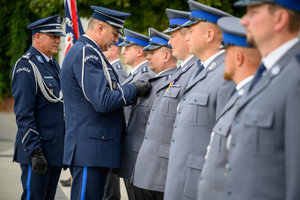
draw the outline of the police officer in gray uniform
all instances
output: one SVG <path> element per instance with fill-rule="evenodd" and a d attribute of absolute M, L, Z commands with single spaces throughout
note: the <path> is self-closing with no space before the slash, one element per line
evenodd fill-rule
<path fill-rule="evenodd" d="M 225 62 L 226 68 L 224 74 L 225 80 L 232 80 L 237 84 L 236 88 L 232 91 L 230 99 L 221 113 L 213 129 L 211 136 L 210 144 L 208 148 L 200 178 L 198 189 L 198 194 L 197 199 L 200 200 L 221 199 L 222 195 L 224 195 L 224 184 L 225 178 L 224 176 L 227 152 L 226 145 L 227 137 L 230 131 L 230 127 L 241 96 L 245 93 L 245 89 L 254 77 L 253 75 L 257 69 L 259 65 L 261 57 L 258 50 L 249 46 L 246 42 L 246 37 L 245 28 L 239 24 L 240 19 L 235 17 L 224 17 L 219 19 L 217 23 L 221 28 L 223 32 L 223 37 L 222 48 L 226 49 Z"/>
<path fill-rule="evenodd" d="M 181 65 L 168 81 L 164 82 L 158 87 L 151 111 L 148 120 L 144 139 L 137 158 L 134 174 L 134 185 L 141 188 L 157 192 L 152 192 L 156 197 L 153 199 L 162 199 L 165 186 L 167 171 L 169 152 L 169 147 L 171 139 L 176 112 L 176 108 L 189 80 L 198 68 L 197 63 L 198 59 L 190 54 L 187 44 L 184 39 L 185 35 L 185 31 L 182 31 L 181 33 L 175 36 L 171 37 L 169 43 L 172 47 L 173 54 L 177 59 L 184 60 Z M 157 37 L 152 37 L 150 42 L 155 43 L 160 41 Z M 179 27 L 183 24 L 182 20 L 180 23 L 173 24 Z"/>
<path fill-rule="evenodd" d="M 161 41 L 154 43 L 150 42 L 150 44 L 144 48 L 144 51 L 147 51 L 147 59 L 149 62 L 151 70 L 157 75 L 149 80 L 152 86 L 152 90 L 148 98 L 140 98 L 137 105 L 133 106 L 128 124 L 126 135 L 124 136 L 122 150 L 122 154 L 120 172 L 120 176 L 124 178 L 125 183 L 127 187 L 127 191 L 130 199 L 142 200 L 143 199 L 148 199 L 149 195 L 143 190 L 132 185 L 130 181 L 134 168 L 137 156 L 144 137 L 147 122 L 156 93 L 157 88 L 164 82 L 167 81 L 176 70 L 176 65 L 177 59 L 172 56 L 172 52 L 171 48 L 168 44 L 169 36 L 162 34 L 158 35 L 156 31 L 149 27 L 149 34 L 150 40 L 154 37 L 159 37 Z"/>
<path fill-rule="evenodd" d="M 122 64 L 120 58 L 120 56 L 122 48 L 123 47 L 119 46 L 124 40 L 124 38 L 123 37 L 119 35 L 119 41 L 118 43 L 114 43 L 107 51 L 103 52 L 103 53 L 107 59 L 111 64 L 115 71 L 117 72 L 120 83 L 123 83 L 126 78 L 127 80 L 128 74 L 126 70 Z"/>
<path fill-rule="evenodd" d="M 240 0 L 235 5 L 247 6 L 247 13 L 241 18 L 241 24 L 246 27 L 247 39 L 248 43 L 256 45 L 262 56 L 262 63 L 258 69 L 250 85 L 247 93 L 241 97 L 240 103 L 233 121 L 228 141 L 229 150 L 227 164 L 228 168 L 225 185 L 225 198 L 219 199 L 241 199 L 245 200 L 256 199 L 281 199 L 290 200 L 300 199 L 300 152 L 299 148 L 300 142 L 300 125 L 299 121 L 300 115 L 300 44 L 298 36 L 300 25 L 300 2 L 295 0 L 284 1 L 280 0 L 269 1 L 263 0 Z"/>
<path fill-rule="evenodd" d="M 229 98 L 229 94 L 233 89 L 235 83 L 223 80 L 224 66 L 224 50 L 215 50 L 221 45 L 222 39 L 222 33 L 220 29 L 216 24 L 218 18 L 230 15 L 221 11 L 194 1 L 188 1 L 191 9 L 191 20 L 186 22 L 184 26 L 188 26 L 191 32 L 187 36 L 190 52 L 199 58 L 197 72 L 192 75 L 181 98 L 178 106 L 170 148 L 167 179 L 164 199 L 168 200 L 177 199 L 195 199 L 197 195 L 197 186 L 204 161 L 207 146 L 208 146 L 212 128 L 215 122 L 217 113 L 221 110 Z"/>
<path fill-rule="evenodd" d="M 149 44 L 149 38 L 143 35 L 128 29 L 124 29 L 125 35 L 126 36 L 124 42 L 119 45 L 120 46 L 124 47 L 123 53 L 124 57 L 124 62 L 132 67 L 132 70 L 130 74 L 127 79 L 122 84 L 126 84 L 134 82 L 138 80 L 142 80 L 146 81 L 151 78 L 155 76 L 155 73 L 150 70 L 149 64 L 147 60 L 146 59 L 146 54 L 143 50 L 143 48 Z M 126 106 L 124 110 L 125 117 L 126 123 L 127 125 L 129 119 L 132 106 Z"/>

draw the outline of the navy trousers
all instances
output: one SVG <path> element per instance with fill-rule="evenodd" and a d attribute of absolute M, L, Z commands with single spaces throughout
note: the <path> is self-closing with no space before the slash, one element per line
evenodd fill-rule
<path fill-rule="evenodd" d="M 50 166 L 48 164 L 48 168 L 46 173 L 42 175 L 40 175 L 36 173 L 31 171 L 31 165 L 29 165 L 21 164 L 21 172 L 22 170 L 21 180 L 23 188 L 23 192 L 21 198 L 21 200 L 54 200 L 57 188 L 58 181 L 61 173 L 62 167 Z"/>
<path fill-rule="evenodd" d="M 110 168 L 94 167 L 71 166 L 70 169 L 73 179 L 71 190 L 71 200 L 95 200 L 97 199 L 101 200 L 103 196 L 105 183 L 106 183 L 107 176 Z"/>

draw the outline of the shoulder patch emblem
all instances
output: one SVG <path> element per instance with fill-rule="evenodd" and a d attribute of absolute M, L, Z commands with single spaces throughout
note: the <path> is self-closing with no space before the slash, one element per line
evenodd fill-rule
<path fill-rule="evenodd" d="M 90 56 L 86 56 L 84 59 L 84 62 L 86 62 L 90 59 L 94 59 L 98 61 L 99 60 L 98 56 L 94 55 L 88 55 Z"/>
<path fill-rule="evenodd" d="M 16 71 L 16 73 L 22 72 L 22 71 L 30 73 L 31 70 L 30 69 L 26 67 L 21 67 L 23 68 L 18 68 Z"/>

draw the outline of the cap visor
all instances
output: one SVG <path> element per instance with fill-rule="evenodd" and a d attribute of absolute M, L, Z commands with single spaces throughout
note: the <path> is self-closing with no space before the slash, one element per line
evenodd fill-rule
<path fill-rule="evenodd" d="M 172 32 L 181 28 L 182 27 L 178 27 L 174 28 L 169 28 L 162 32 L 166 34 L 167 33 L 168 33 Z"/>
<path fill-rule="evenodd" d="M 133 45 L 134 44 L 126 43 L 128 42 L 123 42 L 118 45 L 120 47 L 125 47 Z"/>
<path fill-rule="evenodd" d="M 49 33 L 44 33 L 46 34 L 59 36 L 66 37 L 66 35 L 62 32 L 47 32 Z"/>
<path fill-rule="evenodd" d="M 142 49 L 145 51 L 151 51 L 159 48 L 163 46 L 157 45 L 150 45 L 152 44 L 146 46 Z"/>
<path fill-rule="evenodd" d="M 265 3 L 268 3 L 268 1 L 254 0 L 248 1 L 250 0 L 240 0 L 236 2 L 235 1 L 234 6 L 239 7 L 253 6 Z M 271 0 L 270 2 L 272 2 Z"/>
<path fill-rule="evenodd" d="M 188 27 L 199 22 L 200 21 L 194 21 L 190 20 L 188 21 L 181 26 L 183 27 Z"/>

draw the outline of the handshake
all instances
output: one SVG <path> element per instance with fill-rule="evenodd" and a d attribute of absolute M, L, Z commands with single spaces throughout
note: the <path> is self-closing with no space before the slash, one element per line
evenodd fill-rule
<path fill-rule="evenodd" d="M 139 80 L 133 83 L 136 86 L 137 90 L 137 96 L 140 97 L 146 97 L 150 94 L 152 87 L 152 86 L 149 82 L 141 81 L 143 80 Z"/>

